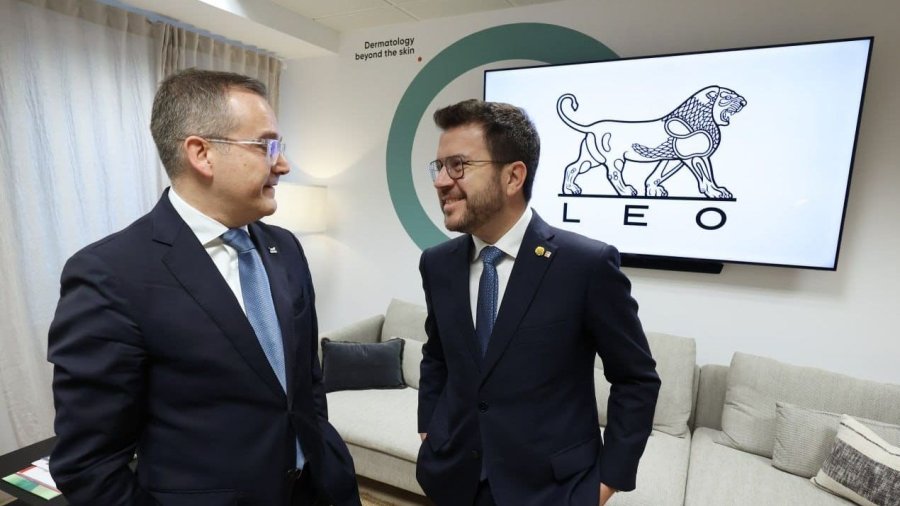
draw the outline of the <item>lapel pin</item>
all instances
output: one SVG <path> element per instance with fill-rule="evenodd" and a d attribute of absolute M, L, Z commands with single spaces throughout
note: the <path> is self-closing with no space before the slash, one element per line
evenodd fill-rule
<path fill-rule="evenodd" d="M 270 254 L 277 254 L 278 252 L 277 247 L 273 246 L 269 246 L 268 249 Z"/>
<path fill-rule="evenodd" d="M 548 250 L 542 255 L 546 258 L 550 258 L 552 254 L 552 252 Z"/>
<path fill-rule="evenodd" d="M 537 246 L 534 251 L 536 256 L 544 256 L 546 251 L 544 247 L 542 246 Z"/>

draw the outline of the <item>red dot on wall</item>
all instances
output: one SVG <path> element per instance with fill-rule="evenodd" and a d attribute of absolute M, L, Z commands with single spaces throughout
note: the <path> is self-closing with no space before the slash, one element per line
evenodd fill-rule
<path fill-rule="evenodd" d="M 421 62 L 422 61 L 422 57 L 420 55 L 417 59 L 418 62 Z"/>

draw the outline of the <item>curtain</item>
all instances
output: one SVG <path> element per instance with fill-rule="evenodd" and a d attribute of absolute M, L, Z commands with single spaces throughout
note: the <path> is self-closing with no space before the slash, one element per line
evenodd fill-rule
<path fill-rule="evenodd" d="M 177 71 L 192 67 L 210 70 L 217 70 L 235 72 L 255 78 L 267 86 L 270 104 L 274 110 L 278 111 L 279 86 L 282 64 L 276 57 L 249 50 L 230 44 L 219 39 L 199 34 L 187 29 L 166 24 L 162 28 L 162 33 L 158 40 L 159 64 L 157 72 L 161 79 Z"/>
<path fill-rule="evenodd" d="M 0 293 L 0 405 L 0 426 L 8 429 L 0 433 L 0 453 L 52 436 L 51 366 L 47 361 L 47 332 L 58 299 L 59 277 L 64 261 L 78 249 L 139 217 L 152 206 L 158 191 L 155 148 L 147 130 L 154 88 L 155 53 L 150 25 L 142 17 L 87 1 L 15 1 L 0 1 L 0 167 L 0 278 L 5 286 Z"/>
<path fill-rule="evenodd" d="M 168 73 L 187 66 L 241 72 L 264 80 L 277 103 L 280 62 L 276 59 L 147 19 L 143 16 L 89 0 L 0 0 L 0 263 L 0 387 L 0 453 L 5 453 L 53 435 L 52 366 L 47 361 L 47 333 L 59 297 L 59 277 L 65 260 L 77 250 L 129 224 L 152 208 L 167 183 L 149 131 L 150 110 L 157 84 Z"/>

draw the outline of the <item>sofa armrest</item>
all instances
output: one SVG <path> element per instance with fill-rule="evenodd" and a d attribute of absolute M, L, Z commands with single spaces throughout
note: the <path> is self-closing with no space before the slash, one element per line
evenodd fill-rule
<path fill-rule="evenodd" d="M 376 315 L 331 331 L 319 333 L 319 358 L 321 362 L 321 340 L 326 337 L 335 341 L 346 341 L 362 343 L 374 343 L 379 342 L 382 328 L 385 319 L 383 315 Z"/>
<path fill-rule="evenodd" d="M 721 422 L 727 384 L 727 374 L 730 367 L 722 365 L 708 364 L 700 368 L 699 384 L 694 416 L 694 427 L 706 427 L 717 430 L 721 430 Z"/>

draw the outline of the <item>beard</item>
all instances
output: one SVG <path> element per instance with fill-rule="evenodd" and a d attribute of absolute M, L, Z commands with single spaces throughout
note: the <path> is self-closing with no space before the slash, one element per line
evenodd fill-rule
<path fill-rule="evenodd" d="M 465 195 L 465 206 L 463 215 L 454 220 L 452 215 L 445 215 L 445 227 L 451 231 L 471 234 L 486 224 L 504 208 L 504 197 L 503 190 L 500 184 L 500 175 L 498 171 L 495 177 L 490 180 L 488 186 L 477 192 Z"/>

